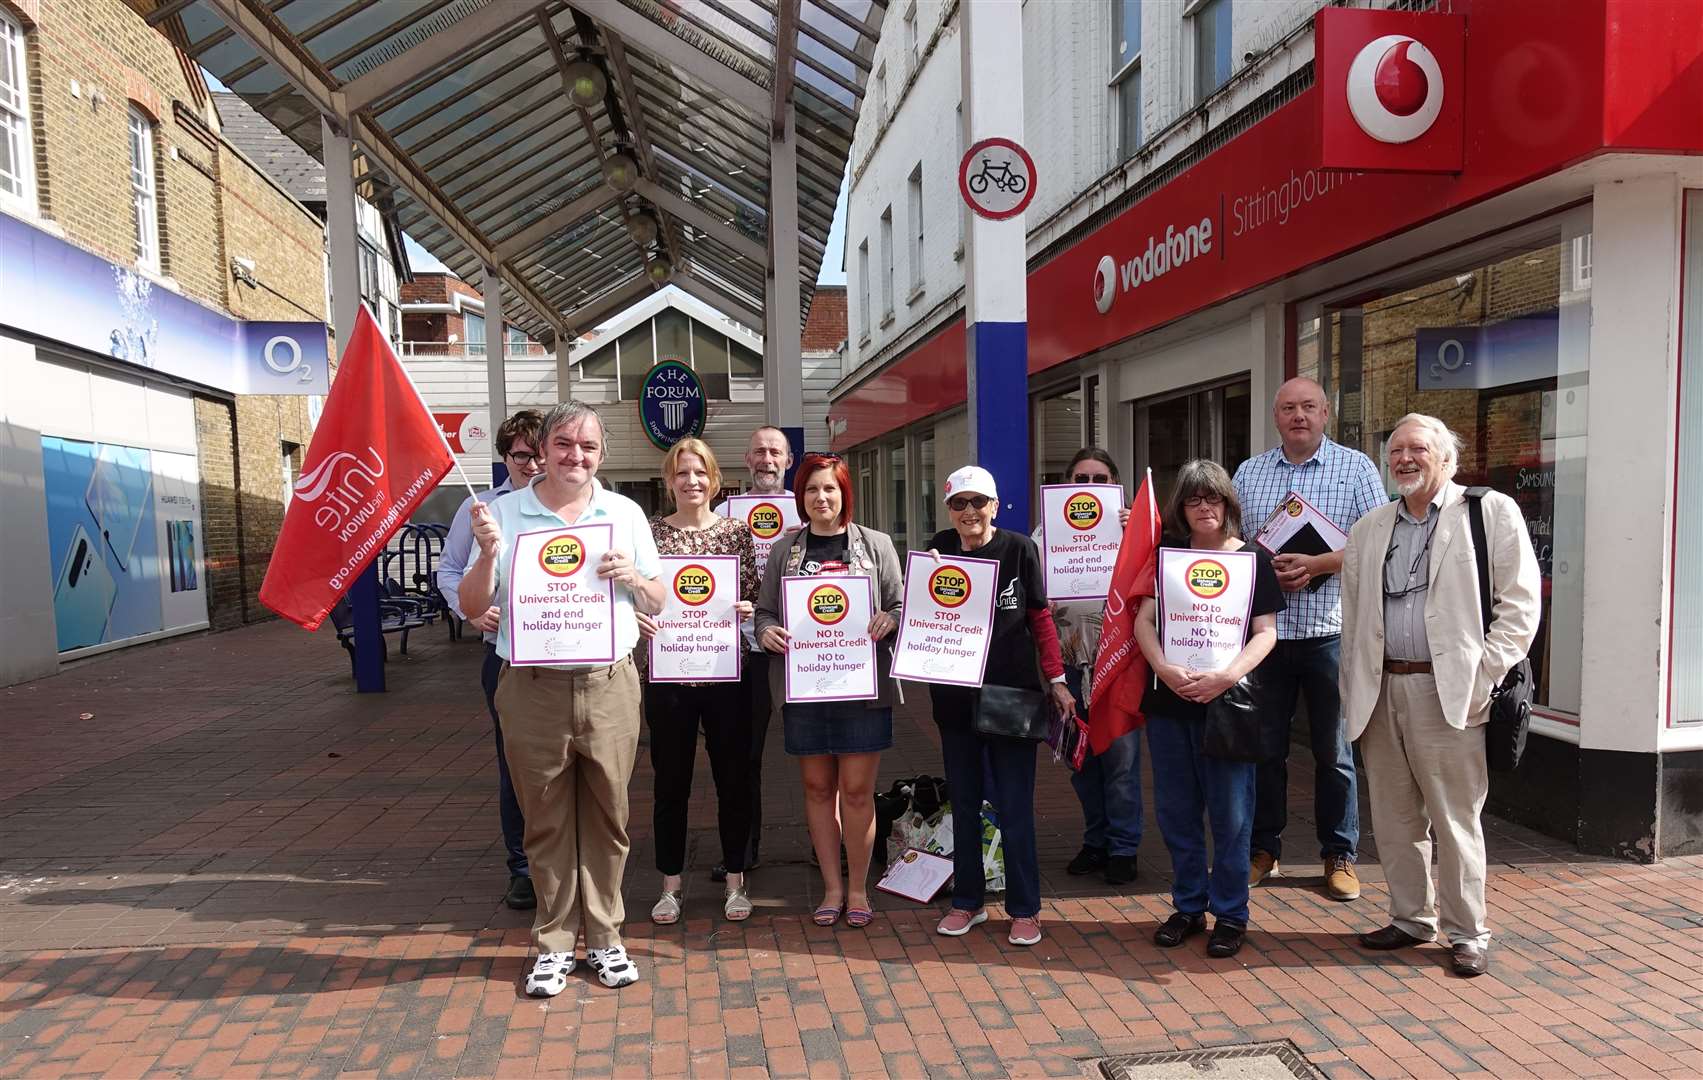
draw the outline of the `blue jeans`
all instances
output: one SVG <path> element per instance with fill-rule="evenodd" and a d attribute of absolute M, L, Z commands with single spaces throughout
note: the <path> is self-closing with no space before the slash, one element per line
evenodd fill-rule
<path fill-rule="evenodd" d="M 485 643 L 486 651 L 481 674 L 482 683 L 493 724 L 497 757 L 499 788 L 499 808 L 502 834 L 507 855 L 507 865 L 511 876 L 530 876 L 528 860 L 523 844 L 524 820 L 511 779 L 505 752 L 500 721 L 494 703 L 494 697 L 503 663 L 493 644 Z"/>
<path fill-rule="evenodd" d="M 1209 911 L 1220 921 L 1245 926 L 1248 920 L 1250 855 L 1249 842 L 1254 802 L 1255 764 L 1205 757 L 1200 750 L 1201 723 L 1150 714 L 1147 718 L 1148 744 L 1152 767 L 1156 819 L 1173 863 L 1173 902 L 1177 910 L 1191 916 Z M 1204 814 L 1212 837 L 1212 862 L 1208 870 Z"/>
<path fill-rule="evenodd" d="M 1344 736 L 1338 681 L 1340 635 L 1279 641 L 1259 669 L 1271 698 L 1268 759 L 1258 765 L 1251 852 L 1264 851 L 1279 859 L 1282 854 L 1282 833 L 1287 823 L 1287 765 L 1293 716 L 1300 696 L 1305 695 L 1315 770 L 1315 818 L 1321 858 L 1339 855 L 1356 858 L 1359 833 L 1357 781 L 1351 745 Z"/>
<path fill-rule="evenodd" d="M 1082 769 L 1072 775 L 1071 781 L 1082 808 L 1085 822 L 1084 846 L 1107 851 L 1112 856 L 1135 856 L 1139 848 L 1144 826 L 1140 767 L 1141 759 L 1140 729 L 1135 729 L 1114 740 L 1103 754 L 1087 753 Z M 1066 666 L 1067 683 L 1085 719 L 1087 712 L 1082 695 L 1083 668 Z"/>
<path fill-rule="evenodd" d="M 1040 912 L 1040 886 L 1034 812 L 1037 743 L 1028 740 L 983 736 L 970 729 L 967 723 L 940 724 L 944 769 L 951 793 L 953 823 L 954 863 L 952 907 L 973 912 L 984 906 L 985 880 L 981 851 L 982 829 L 980 809 L 984 796 L 996 794 L 1000 801 L 996 804 L 1007 883 L 1005 904 L 1010 918 L 1033 917 Z M 984 770 L 992 776 L 995 792 L 984 791 Z"/>

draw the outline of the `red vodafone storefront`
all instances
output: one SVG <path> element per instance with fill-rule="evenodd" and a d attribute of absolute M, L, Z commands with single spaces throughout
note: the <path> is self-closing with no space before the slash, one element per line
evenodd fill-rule
<path fill-rule="evenodd" d="M 1325 35 L 1316 83 L 1124 210 L 1031 264 L 1028 305 L 1035 479 L 1054 476 L 1063 447 L 1098 441 L 1118 458 L 1126 477 L 1152 466 L 1160 486 L 1187 457 L 1214 456 L 1230 467 L 1274 442 L 1267 406 L 1278 382 L 1295 373 L 1320 379 L 1333 401 L 1332 436 L 1380 460 L 1390 426 L 1408 410 L 1439 414 L 1466 440 L 1462 477 L 1506 490 L 1520 502 L 1544 567 L 1547 611 L 1534 656 L 1541 709 L 1532 761 L 1492 792 L 1499 811 L 1590 849 L 1642 859 L 1703 849 L 1703 651 L 1703 374 L 1698 374 L 1703 272 L 1703 5 L 1689 0 L 1582 0 L 1570 4 L 1479 0 L 1413 34 L 1435 55 L 1447 104 L 1425 137 L 1371 162 L 1382 167 L 1459 168 L 1445 173 L 1324 169 L 1328 129 L 1333 165 L 1357 153 L 1344 73 L 1361 42 Z M 865 477 L 914 493 L 907 513 L 875 524 L 926 537 L 928 490 L 963 456 L 964 326 L 960 318 L 835 398 L 830 411 L 835 445 Z"/>

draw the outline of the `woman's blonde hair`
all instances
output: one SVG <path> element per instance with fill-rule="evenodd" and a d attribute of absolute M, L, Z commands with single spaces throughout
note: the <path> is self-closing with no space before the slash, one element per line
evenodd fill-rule
<path fill-rule="evenodd" d="M 681 457 L 686 454 L 697 455 L 703 463 L 708 476 L 710 499 L 714 499 L 720 491 L 722 476 L 714 453 L 706 442 L 701 439 L 688 437 L 674 444 L 666 453 L 661 464 L 661 476 L 671 501 L 678 506 L 671 481 L 678 468 Z"/>

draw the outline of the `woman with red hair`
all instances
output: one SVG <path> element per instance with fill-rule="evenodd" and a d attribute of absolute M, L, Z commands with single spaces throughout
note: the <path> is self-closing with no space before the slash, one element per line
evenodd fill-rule
<path fill-rule="evenodd" d="M 772 546 L 757 603 L 755 624 L 760 644 L 771 653 L 785 653 L 789 638 L 781 617 L 781 581 L 783 577 L 840 574 L 869 576 L 875 608 L 866 632 L 878 642 L 878 697 L 869 700 L 787 704 L 782 709 L 785 751 L 800 759 L 808 827 L 821 870 L 823 895 L 812 920 L 819 926 L 833 926 L 843 914 L 849 926 L 862 929 L 873 919 L 867 879 L 875 837 L 874 797 L 880 752 L 891 746 L 895 685 L 890 677 L 892 637 L 902 604 L 903 580 L 897 552 L 889 535 L 851 522 L 854 500 L 849 469 L 837 455 L 806 453 L 794 478 L 799 514 L 808 524 Z M 839 862 L 843 840 L 849 876 L 842 879 Z M 770 673 L 779 677 L 784 665 L 774 664 Z"/>

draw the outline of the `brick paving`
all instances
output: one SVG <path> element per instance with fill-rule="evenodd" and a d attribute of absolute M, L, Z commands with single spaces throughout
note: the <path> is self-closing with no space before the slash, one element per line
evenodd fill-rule
<path fill-rule="evenodd" d="M 1048 938 L 1033 950 L 1007 946 L 1001 917 L 962 940 L 933 935 L 936 912 L 881 895 L 877 921 L 864 932 L 810 925 L 814 897 L 796 773 L 773 738 L 766 776 L 765 866 L 751 879 L 758 913 L 741 927 L 720 920 L 708 766 L 699 765 L 684 921 L 655 929 L 644 918 L 657 888 L 649 842 L 650 774 L 643 757 L 633 784 L 634 851 L 628 876 L 629 944 L 646 977 L 619 993 L 577 976 L 563 996 L 542 1004 L 518 993 L 531 918 L 503 908 L 492 745 L 477 683 L 478 646 L 427 632 L 390 663 L 391 694 L 358 697 L 333 639 L 276 624 L 132 649 L 0 693 L 0 1076 L 659 1075 L 974 1077 L 1089 1075 L 1098 1057 L 1289 1039 L 1326 1076 L 1703 1077 L 1703 859 L 1673 859 L 1651 867 L 1586 858 L 1527 829 L 1491 821 L 1493 973 L 1470 982 L 1449 976 L 1441 948 L 1378 955 L 1357 948 L 1353 933 L 1380 925 L 1386 896 L 1368 838 L 1359 903 L 1325 901 L 1310 863 L 1254 894 L 1253 933 L 1237 959 L 1209 962 L 1200 947 L 1157 950 L 1149 934 L 1168 909 L 1165 851 L 1150 824 L 1137 884 L 1118 890 L 1062 874 L 1079 841 L 1080 816 L 1062 770 L 1043 763 L 1039 806 Z M 884 777 L 941 771 L 926 710 L 905 710 Z M 1290 852 L 1313 849 L 1306 765 L 1295 768 Z"/>

